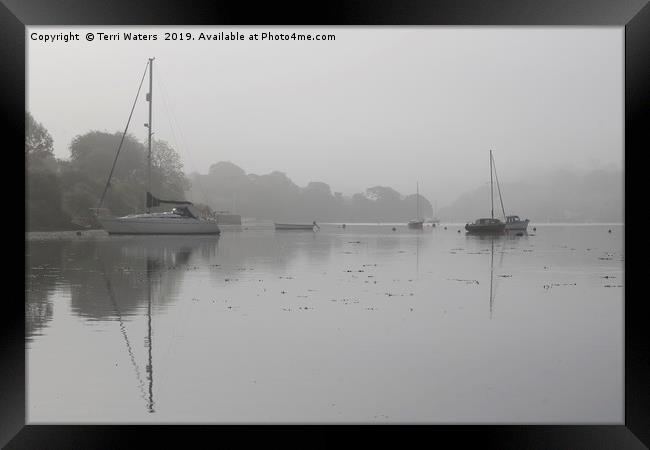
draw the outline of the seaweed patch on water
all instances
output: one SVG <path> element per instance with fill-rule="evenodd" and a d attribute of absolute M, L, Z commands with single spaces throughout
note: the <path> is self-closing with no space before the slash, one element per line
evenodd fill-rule
<path fill-rule="evenodd" d="M 552 287 L 567 286 L 575 286 L 578 284 L 574 282 L 575 283 L 554 283 L 544 284 L 543 287 L 546 290 L 548 290 L 552 288 Z"/>
<path fill-rule="evenodd" d="M 461 279 L 453 278 L 447 278 L 447 280 L 462 282 L 463 282 L 467 284 L 475 284 L 479 285 L 480 284 L 478 280 Z"/>

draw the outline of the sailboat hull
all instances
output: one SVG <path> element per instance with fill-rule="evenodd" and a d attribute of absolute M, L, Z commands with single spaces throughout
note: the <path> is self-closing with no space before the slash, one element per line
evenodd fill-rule
<path fill-rule="evenodd" d="M 110 234 L 147 235 L 216 235 L 220 234 L 220 230 L 217 224 L 213 222 L 205 220 L 190 218 L 173 218 L 145 217 L 127 217 L 104 218 L 100 218 L 99 221 L 105 230 Z"/>
<path fill-rule="evenodd" d="M 474 223 L 466 224 L 465 228 L 468 234 L 503 234 L 505 230 L 505 224 L 501 222 L 495 223 Z"/>

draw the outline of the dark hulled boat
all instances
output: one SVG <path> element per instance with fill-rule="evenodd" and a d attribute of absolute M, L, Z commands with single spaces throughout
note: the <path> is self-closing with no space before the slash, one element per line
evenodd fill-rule
<path fill-rule="evenodd" d="M 478 218 L 475 222 L 466 224 L 465 228 L 468 233 L 475 234 L 501 234 L 505 233 L 506 225 L 504 222 L 494 217 L 494 203 L 493 180 L 493 161 L 492 152 L 490 149 L 490 175 L 491 209 L 491 218 Z"/>
<path fill-rule="evenodd" d="M 478 218 L 475 222 L 466 224 L 465 228 L 468 233 L 479 233 L 500 234 L 505 231 L 505 224 L 501 220 L 494 218 Z"/>

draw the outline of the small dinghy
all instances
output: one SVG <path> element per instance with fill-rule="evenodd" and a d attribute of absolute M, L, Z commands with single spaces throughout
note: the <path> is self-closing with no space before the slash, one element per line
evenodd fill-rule
<path fill-rule="evenodd" d="M 307 230 L 314 231 L 321 228 L 314 222 L 310 224 L 300 224 L 278 223 L 274 223 L 275 230 Z"/>

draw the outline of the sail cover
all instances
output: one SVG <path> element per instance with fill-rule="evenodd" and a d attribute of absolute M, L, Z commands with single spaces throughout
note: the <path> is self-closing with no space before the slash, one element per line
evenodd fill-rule
<path fill-rule="evenodd" d="M 147 192 L 146 199 L 147 208 L 156 207 L 163 203 L 168 204 L 183 204 L 192 205 L 192 203 L 188 201 L 166 200 L 159 199 L 155 197 L 149 192 Z"/>

